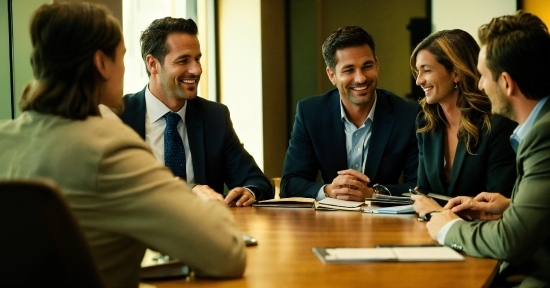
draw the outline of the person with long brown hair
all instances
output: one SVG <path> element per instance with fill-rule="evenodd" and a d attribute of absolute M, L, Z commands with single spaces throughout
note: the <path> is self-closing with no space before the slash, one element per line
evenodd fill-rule
<path fill-rule="evenodd" d="M 496 191 L 509 196 L 513 187 L 515 176 L 515 154 L 508 140 L 517 124 L 509 119 L 491 113 L 491 103 L 486 94 L 477 87 L 480 75 L 476 68 L 478 54 L 480 49 L 473 37 L 463 30 L 456 29 L 440 31 L 432 34 L 419 43 L 411 55 L 410 64 L 417 83 L 425 91 L 425 96 L 420 101 L 422 110 L 417 119 L 417 136 L 419 148 L 418 190 L 452 197 L 461 195 L 474 196 L 483 191 Z M 421 207 L 414 207 L 423 212 Z"/>

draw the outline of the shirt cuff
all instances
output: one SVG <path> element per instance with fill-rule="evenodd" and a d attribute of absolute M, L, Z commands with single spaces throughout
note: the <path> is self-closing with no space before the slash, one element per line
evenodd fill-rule
<path fill-rule="evenodd" d="M 328 197 L 325 196 L 324 190 L 324 187 L 327 185 L 323 185 L 320 189 L 315 199 L 317 200 L 315 201 L 320 201 Z"/>
<path fill-rule="evenodd" d="M 257 188 L 254 186 L 249 186 L 245 187 L 242 187 L 251 193 L 253 195 L 254 199 L 255 200 L 256 200 L 256 196 L 254 191 L 251 189 L 249 188 Z"/>
<path fill-rule="evenodd" d="M 449 222 L 443 226 L 440 230 L 437 235 L 437 240 L 440 245 L 444 245 L 444 243 L 446 236 L 452 225 L 458 221 L 465 221 L 462 219 L 460 217 Z"/>

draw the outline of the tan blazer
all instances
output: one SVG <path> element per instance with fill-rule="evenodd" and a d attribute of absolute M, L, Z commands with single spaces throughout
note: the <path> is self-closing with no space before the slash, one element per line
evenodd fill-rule
<path fill-rule="evenodd" d="M 0 179 L 15 179 L 39 177 L 47 177 L 56 181 L 67 198 L 87 237 L 107 287 L 137 287 L 139 282 L 140 263 L 147 247 L 166 253 L 184 261 L 199 274 L 215 277 L 238 277 L 243 274 L 246 260 L 245 247 L 241 236 L 227 207 L 220 202 L 202 200 L 189 190 L 185 182 L 176 179 L 168 169 L 158 163 L 143 140 L 130 128 L 119 121 L 97 117 L 90 117 L 83 121 L 75 121 L 56 116 L 24 111 L 17 119 L 0 122 Z"/>
<path fill-rule="evenodd" d="M 547 101 L 539 113 L 536 122 L 520 144 L 516 160 L 517 176 L 511 199 L 511 203 L 501 219 L 497 221 L 468 222 L 460 221 L 453 225 L 446 236 L 445 245 L 462 248 L 465 253 L 473 256 L 494 258 L 502 260 L 501 271 L 509 265 L 518 265 L 531 271 L 529 277 L 522 283 L 522 287 L 537 287 L 541 285 L 550 285 L 550 154 L 550 101 Z"/>

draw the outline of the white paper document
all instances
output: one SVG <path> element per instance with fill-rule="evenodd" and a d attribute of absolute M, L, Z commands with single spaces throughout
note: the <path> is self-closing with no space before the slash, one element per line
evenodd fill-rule
<path fill-rule="evenodd" d="M 413 214 L 415 213 L 413 205 L 398 205 L 400 206 L 381 207 L 373 206 L 369 206 L 363 210 L 364 213 L 368 213 L 389 214 Z"/>
<path fill-rule="evenodd" d="M 358 262 L 381 261 L 423 261 L 427 262 L 436 261 L 463 261 L 464 257 L 453 249 L 445 246 L 439 246 L 435 247 L 399 247 L 377 248 L 323 248 L 315 247 L 311 250 L 325 263 L 338 262 Z"/>
<path fill-rule="evenodd" d="M 336 199 L 327 197 L 320 201 L 318 202 L 321 204 L 329 205 L 333 206 L 342 207 L 352 208 L 359 207 L 366 203 L 362 202 L 356 201 L 351 201 Z"/>
<path fill-rule="evenodd" d="M 391 248 L 336 248 L 332 249 L 326 249 L 327 254 L 325 257 L 326 260 L 350 260 L 352 261 L 368 259 L 373 260 L 392 260 L 396 257 Z"/>

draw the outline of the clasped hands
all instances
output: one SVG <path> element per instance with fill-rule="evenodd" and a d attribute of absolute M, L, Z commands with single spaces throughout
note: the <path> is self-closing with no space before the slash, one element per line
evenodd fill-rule
<path fill-rule="evenodd" d="M 334 178 L 331 184 L 327 184 L 324 188 L 324 193 L 332 198 L 344 200 L 361 201 L 365 201 L 365 199 L 373 196 L 373 189 L 367 186 L 371 180 L 367 176 L 360 172 L 352 169 L 348 169 L 346 170 L 338 171 L 338 176 Z"/>
<path fill-rule="evenodd" d="M 445 206 L 441 207 L 438 203 L 431 199 L 421 195 L 412 195 L 411 198 L 415 200 L 414 207 L 415 211 L 421 216 L 432 211 L 440 211 L 440 213 L 435 213 L 431 215 L 431 219 L 426 225 L 429 233 L 433 240 L 437 240 L 437 234 L 444 225 L 451 221 L 460 217 L 469 220 L 498 220 L 510 204 L 510 200 L 498 193 L 483 192 L 474 197 L 459 196 L 449 200 Z"/>

